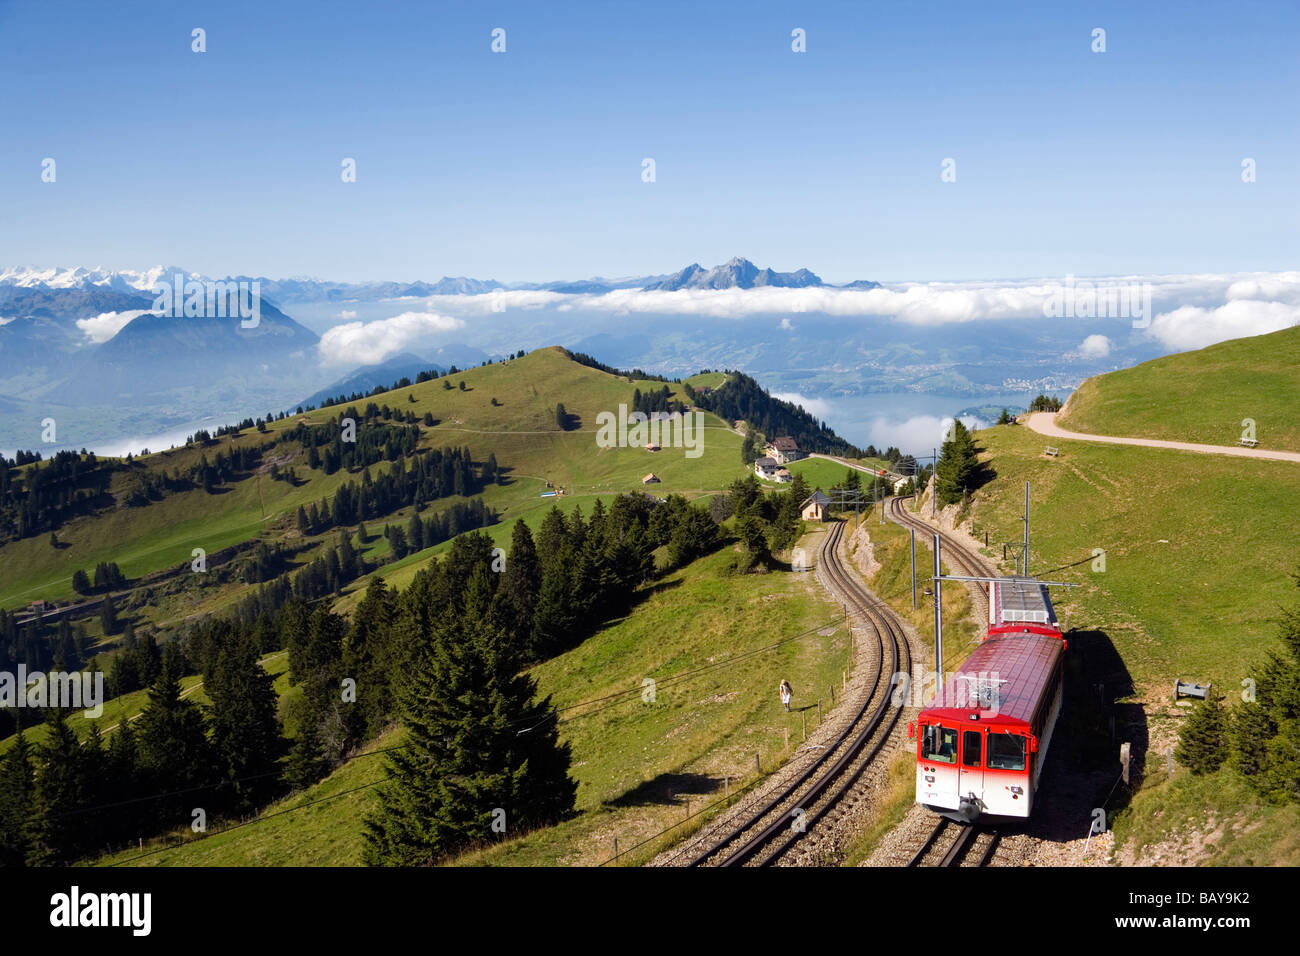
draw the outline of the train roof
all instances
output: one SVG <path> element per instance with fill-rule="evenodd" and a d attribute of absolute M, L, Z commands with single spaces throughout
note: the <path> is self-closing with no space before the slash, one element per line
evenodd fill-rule
<path fill-rule="evenodd" d="M 1054 669 L 1063 650 L 1063 643 L 1058 638 L 1034 634 L 993 635 L 982 643 L 944 685 L 941 695 L 924 708 L 923 715 L 953 720 L 963 720 L 978 708 L 982 719 L 1031 723 L 1040 700 L 1047 691 Z M 996 696 L 981 699 L 979 691 L 986 691 Z M 996 719 L 987 712 L 994 704 L 997 710 Z"/>
<path fill-rule="evenodd" d="M 1006 577 L 991 582 L 990 619 L 990 628 L 1025 623 L 1042 625 L 1054 628 L 1058 627 L 1057 619 L 1046 587 L 1039 579 L 1030 577 Z"/>

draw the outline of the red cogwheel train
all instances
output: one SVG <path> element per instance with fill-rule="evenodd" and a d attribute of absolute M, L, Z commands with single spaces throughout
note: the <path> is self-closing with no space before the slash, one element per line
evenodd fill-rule
<path fill-rule="evenodd" d="M 1037 578 L 1012 577 L 989 580 L 989 619 L 986 639 L 942 686 L 908 731 L 916 740 L 916 801 L 929 809 L 957 821 L 970 822 L 978 818 L 1028 818 L 1034 807 L 1038 783 L 1061 707 L 1065 642 L 1045 585 Z"/>

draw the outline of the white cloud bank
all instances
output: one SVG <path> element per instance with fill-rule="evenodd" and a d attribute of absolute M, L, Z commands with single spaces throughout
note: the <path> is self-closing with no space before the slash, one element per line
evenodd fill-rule
<path fill-rule="evenodd" d="M 688 289 L 669 292 L 622 289 L 600 294 L 571 294 L 534 290 L 499 290 L 479 295 L 432 296 L 427 308 L 440 314 L 477 315 L 549 308 L 562 312 L 595 311 L 618 315 L 641 314 L 700 316 L 723 319 L 784 315 L 779 328 L 792 330 L 791 314 L 814 313 L 840 317 L 886 316 L 919 326 L 938 326 L 960 322 L 1007 319 L 1071 322 L 1088 316 L 1052 318 L 1052 311 L 1065 294 L 1077 298 L 1081 289 L 1149 289 L 1155 317 L 1148 314 L 1090 318 L 1132 328 L 1174 350 L 1198 347 L 1231 338 L 1274 331 L 1300 322 L 1300 272 L 1096 277 L 1088 279 L 1067 277 L 1004 281 L 944 282 L 897 284 L 870 290 L 825 288 Z M 1079 351 L 1085 357 L 1103 357 L 1101 336 L 1089 336 Z M 1114 337 L 1105 340 L 1113 350 Z"/>
<path fill-rule="evenodd" d="M 100 344 L 112 338 L 131 321 L 141 315 L 146 314 L 148 310 L 129 310 L 127 311 L 102 313 L 92 318 L 76 320 L 76 325 L 87 337 L 93 344 Z"/>
<path fill-rule="evenodd" d="M 1173 351 L 1197 349 L 1229 339 L 1265 334 L 1300 324 L 1300 304 L 1252 299 L 1238 299 L 1214 308 L 1185 306 L 1157 315 L 1152 322 L 1150 333 Z"/>
<path fill-rule="evenodd" d="M 942 445 L 951 427 L 952 417 L 943 417 L 932 415 L 917 415 L 900 421 L 881 416 L 875 417 L 869 424 L 867 432 L 878 449 L 884 450 L 891 446 L 918 453 L 932 447 L 937 448 Z M 961 421 L 971 430 L 987 427 L 989 423 L 974 416 L 961 416 Z"/>
<path fill-rule="evenodd" d="M 354 322 L 329 328 L 321 338 L 318 347 L 322 363 L 328 365 L 367 365 L 377 363 L 408 348 L 412 343 L 426 336 L 463 328 L 465 324 L 461 319 L 432 312 L 406 312 L 390 318 L 368 322 Z"/>
<path fill-rule="evenodd" d="M 771 397 L 800 406 L 807 412 L 819 419 L 824 420 L 833 413 L 834 407 L 831 402 L 825 399 L 809 397 L 796 392 L 781 393 L 773 392 Z"/>

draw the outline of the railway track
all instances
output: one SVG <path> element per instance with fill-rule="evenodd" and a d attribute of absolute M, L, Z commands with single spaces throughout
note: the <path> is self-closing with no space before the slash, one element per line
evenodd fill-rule
<path fill-rule="evenodd" d="M 938 533 L 941 541 L 943 560 L 959 574 L 980 577 L 994 576 L 997 572 L 994 567 L 981 555 L 970 550 L 950 533 L 943 531 L 912 513 L 904 506 L 906 498 L 894 497 L 887 500 L 886 514 L 889 519 L 902 526 L 928 536 Z M 976 610 L 982 610 L 982 620 L 988 620 L 988 593 L 985 587 L 975 583 L 967 583 Z"/>
<path fill-rule="evenodd" d="M 1001 838 L 996 830 L 976 825 L 962 825 L 940 817 L 931 831 L 906 864 L 909 867 L 933 866 L 938 867 L 967 866 L 980 867 L 988 865 L 992 859 Z"/>
<path fill-rule="evenodd" d="M 829 816 L 833 819 L 844 806 L 852 803 L 855 786 L 866 768 L 885 749 L 902 713 L 902 704 L 893 702 L 893 674 L 911 670 L 910 648 L 900 620 L 891 610 L 879 604 L 841 562 L 840 549 L 844 535 L 844 522 L 835 522 L 820 552 L 819 565 L 834 590 L 845 596 L 847 613 L 860 625 L 869 627 L 877 641 L 872 689 L 849 724 L 813 761 L 775 794 L 767 796 L 738 823 L 702 848 L 694 848 L 688 866 L 774 865 Z"/>

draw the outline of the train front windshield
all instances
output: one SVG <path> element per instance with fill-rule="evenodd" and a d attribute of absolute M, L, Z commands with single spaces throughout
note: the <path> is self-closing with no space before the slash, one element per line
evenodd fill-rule
<path fill-rule="evenodd" d="M 1024 736 L 1012 734 L 995 732 L 988 735 L 987 746 L 987 765 L 990 770 L 1025 771 L 1026 741 Z"/>
<path fill-rule="evenodd" d="M 958 733 L 956 729 L 933 725 L 927 725 L 923 727 L 921 756 L 923 760 L 954 764 L 956 761 Z"/>

